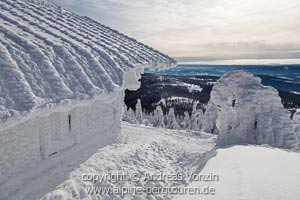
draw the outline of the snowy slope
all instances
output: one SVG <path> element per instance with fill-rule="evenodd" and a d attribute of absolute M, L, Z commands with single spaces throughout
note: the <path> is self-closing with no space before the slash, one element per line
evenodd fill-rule
<path fill-rule="evenodd" d="M 12 192 L 9 199 L 22 199 L 27 200 L 38 199 L 44 194 L 43 200 L 66 199 L 96 199 L 100 197 L 111 197 L 108 199 L 121 199 L 119 195 L 96 195 L 86 193 L 89 187 L 104 186 L 110 188 L 121 186 L 138 186 L 145 187 L 154 185 L 164 187 L 174 186 L 183 187 L 190 182 L 188 179 L 173 181 L 141 181 L 137 182 L 133 181 L 121 181 L 113 182 L 107 181 L 101 182 L 83 181 L 82 174 L 106 174 L 119 171 L 120 172 L 137 173 L 141 176 L 147 172 L 157 174 L 161 172 L 168 175 L 177 173 L 184 174 L 185 172 L 198 173 L 209 158 L 213 156 L 215 152 L 214 148 L 216 138 L 210 134 L 189 132 L 176 130 L 170 130 L 147 127 L 137 125 L 123 124 L 122 143 L 109 146 L 97 150 L 95 154 L 88 159 L 84 157 L 85 153 L 89 151 L 94 151 L 96 138 L 91 139 L 94 143 L 90 143 L 85 149 L 81 148 L 79 152 L 70 152 L 55 165 L 40 174 L 22 186 L 20 184 L 20 191 Z M 148 195 L 148 199 L 169 199 L 161 195 Z M 135 195 L 127 195 L 125 199 L 132 199 Z M 12 183 L 11 187 L 15 190 L 16 184 Z M 137 199 L 146 199 L 145 195 L 140 197 Z M 84 163 L 82 159 L 87 159 Z M 10 191 L 6 188 L 5 192 Z"/>
<path fill-rule="evenodd" d="M 91 19 L 74 14 L 46 1 L 16 0 L 0 0 L 0 64 L 1 68 L 0 75 L 0 121 L 4 121 L 9 117 L 47 105 L 65 102 L 71 99 L 84 99 L 96 96 L 105 91 L 111 91 L 117 87 L 122 86 L 124 72 L 136 67 L 168 67 L 175 64 L 174 60 L 163 54 Z"/>
<path fill-rule="evenodd" d="M 300 195 L 299 184 L 300 186 L 300 153 L 292 152 L 264 147 L 252 146 L 237 146 L 229 148 L 217 150 L 217 155 L 208 162 L 201 173 L 215 173 L 219 175 L 219 182 L 208 183 L 202 182 L 194 182 L 188 187 L 202 187 L 208 185 L 216 188 L 216 195 L 200 196 L 194 195 L 178 196 L 175 200 L 197 200 L 199 199 L 212 200 L 292 200 L 299 199 Z"/>

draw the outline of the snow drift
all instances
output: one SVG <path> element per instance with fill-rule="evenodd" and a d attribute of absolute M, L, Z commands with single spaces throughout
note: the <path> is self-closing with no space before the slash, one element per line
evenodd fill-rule
<path fill-rule="evenodd" d="M 170 195 L 150 193 L 121 195 L 120 193 L 93 193 L 92 188 L 103 188 L 112 189 L 118 187 L 140 187 L 144 188 L 151 187 L 183 187 L 190 182 L 189 178 L 184 175 L 187 173 L 193 173 L 197 174 L 210 157 L 215 154 L 215 136 L 203 133 L 195 133 L 184 131 L 162 129 L 124 123 L 122 131 L 125 143 L 108 146 L 99 150 L 92 156 L 69 174 L 64 181 L 55 188 L 50 189 L 41 199 L 45 200 L 68 199 L 80 200 L 81 199 L 137 199 L 168 200 L 172 199 Z M 82 178 L 84 174 L 90 175 L 95 174 L 95 175 L 115 173 L 117 172 L 128 174 L 137 174 L 142 177 L 146 174 L 182 174 L 182 178 L 171 180 L 147 180 L 142 178 L 138 181 L 130 179 L 115 181 L 106 179 L 102 181 L 85 180 Z M 35 195 L 35 191 L 40 191 L 49 183 L 45 183 L 34 189 L 24 200 L 40 199 Z M 50 177 L 52 180 L 58 177 Z M 52 172 L 53 175 L 60 174 Z M 68 164 L 63 161 L 63 165 Z M 57 171 L 57 169 L 52 170 Z"/>
<path fill-rule="evenodd" d="M 201 199 L 210 200 L 275 200 L 286 200 L 299 199 L 300 193 L 299 187 L 300 173 L 299 164 L 300 166 L 300 154 L 296 152 L 292 152 L 279 149 L 254 146 L 234 146 L 234 147 L 223 149 L 218 149 L 215 157 L 211 158 L 201 172 L 201 174 L 214 173 L 220 176 L 219 182 L 202 182 L 198 181 L 192 183 L 187 187 L 204 187 L 208 185 L 216 189 L 216 195 L 194 195 L 178 196 L 175 200 L 197 200 Z"/>
<path fill-rule="evenodd" d="M 278 91 L 271 87 L 266 87 L 261 84 L 261 79 L 248 72 L 240 71 L 226 73 L 213 88 L 211 94 L 211 98 L 208 104 L 205 116 L 204 126 L 203 127 L 204 131 L 219 134 L 218 141 L 218 145 L 225 145 L 246 143 L 259 144 L 268 144 L 276 147 L 289 148 L 298 148 L 298 144 L 292 120 L 291 121 L 289 111 L 284 109 L 279 96 Z"/>

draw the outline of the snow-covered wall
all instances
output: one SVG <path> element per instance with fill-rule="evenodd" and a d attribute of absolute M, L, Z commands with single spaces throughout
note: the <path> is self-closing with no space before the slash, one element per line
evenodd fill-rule
<path fill-rule="evenodd" d="M 110 144 L 116 141 L 120 132 L 121 124 L 121 116 L 123 91 L 104 95 L 84 104 L 82 103 L 76 103 L 71 106 L 61 107 L 47 112 L 37 113 L 27 120 L 16 125 L 7 128 L 0 131 L 0 185 L 7 180 L 14 177 L 20 173 L 40 164 L 45 160 L 49 159 L 57 154 L 63 153 L 66 149 L 74 146 L 96 134 L 102 135 L 106 144 Z"/>
<path fill-rule="evenodd" d="M 261 79 L 248 72 L 240 71 L 236 71 L 224 74 L 213 88 L 211 93 L 211 97 L 205 113 L 205 118 L 203 126 L 203 131 L 219 134 L 218 141 L 219 145 L 225 145 L 246 143 L 259 144 L 267 144 L 278 147 L 287 148 L 298 148 L 298 143 L 294 127 L 293 122 L 290 118 L 290 112 L 283 107 L 277 90 L 271 87 L 266 87 L 261 84 Z"/>
<path fill-rule="evenodd" d="M 121 131 L 121 118 L 124 93 L 124 89 L 138 89 L 140 85 L 138 81 L 145 67 L 156 69 L 167 68 L 175 65 L 176 61 L 168 56 L 87 17 L 79 16 L 45 0 L 0 0 L 0 7 L 0 145 L 0 184 L 17 175 L 39 165 L 44 161 L 73 147 L 95 134 L 103 135 L 101 143 L 111 144 L 115 141 Z"/>

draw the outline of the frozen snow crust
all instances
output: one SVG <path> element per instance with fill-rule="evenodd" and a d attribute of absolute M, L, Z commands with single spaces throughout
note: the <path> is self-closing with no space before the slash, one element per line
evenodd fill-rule
<path fill-rule="evenodd" d="M 211 158 L 201 172 L 201 174 L 205 174 L 213 172 L 220 176 L 219 182 L 209 182 L 210 186 L 216 188 L 216 195 L 207 195 L 203 197 L 196 195 L 187 195 L 179 196 L 174 200 L 198 200 L 200 199 L 211 200 L 290 200 L 299 199 L 300 193 L 299 187 L 300 173 L 299 164 L 300 166 L 300 156 L 299 152 L 295 152 L 274 148 L 250 145 L 246 146 L 241 146 L 237 145 L 229 148 L 221 148 L 217 150 L 215 157 Z M 191 183 L 188 187 L 205 187 L 208 182 L 198 182 L 200 181 Z"/>
<path fill-rule="evenodd" d="M 0 122 L 6 121 L 8 118 L 32 111 L 39 108 L 47 107 L 72 100 L 88 99 L 96 96 L 104 92 L 110 92 L 123 85 L 124 73 L 134 68 L 149 67 L 165 68 L 174 65 L 175 61 L 169 57 L 89 18 L 76 15 L 52 3 L 45 1 L 15 0 L 0 0 L 0 64 L 1 68 L 0 75 Z"/>
<path fill-rule="evenodd" d="M 204 127 L 204 131 L 219 134 L 218 141 L 218 145 L 224 145 L 248 143 L 257 144 L 266 144 L 277 147 L 293 149 L 298 149 L 298 143 L 293 122 L 290 118 L 290 114 L 288 110 L 284 109 L 279 96 L 278 91 L 271 87 L 266 87 L 261 84 L 261 79 L 248 72 L 240 71 L 226 73 L 213 88 L 210 101 L 209 101 L 205 115 Z"/>

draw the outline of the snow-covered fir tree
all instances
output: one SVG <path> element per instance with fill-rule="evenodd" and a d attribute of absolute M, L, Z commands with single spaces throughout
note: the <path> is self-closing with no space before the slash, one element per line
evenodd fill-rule
<path fill-rule="evenodd" d="M 180 130 L 182 128 L 182 124 L 184 119 L 184 117 L 178 114 L 176 116 L 176 120 L 178 124 Z"/>
<path fill-rule="evenodd" d="M 153 123 L 154 113 L 153 112 L 147 113 L 145 111 L 143 112 L 144 120 L 143 121 L 147 120 L 145 124 L 144 122 L 142 123 L 148 126 L 153 126 L 153 125 L 152 121 Z"/>
<path fill-rule="evenodd" d="M 295 131 L 297 135 L 298 139 L 298 143 L 300 143 L 300 110 L 298 110 L 295 114 L 294 112 L 293 119 L 294 124 L 295 128 Z"/>
<path fill-rule="evenodd" d="M 159 106 L 157 106 L 154 112 L 153 120 L 152 122 L 154 127 L 159 127 L 164 128 L 165 126 L 164 119 L 164 115 L 161 107 Z"/>
<path fill-rule="evenodd" d="M 209 132 L 215 132 L 219 133 L 218 141 L 219 145 L 238 144 L 243 143 L 266 144 L 278 147 L 298 149 L 298 144 L 293 123 L 290 117 L 290 113 L 283 106 L 277 90 L 271 87 L 266 87 L 261 84 L 261 79 L 248 72 L 238 71 L 226 73 L 213 88 L 211 92 L 211 97 L 205 113 L 205 118 L 206 118 L 203 129 Z"/>
<path fill-rule="evenodd" d="M 186 130 L 190 130 L 191 128 L 191 122 L 189 114 L 186 110 L 184 113 L 184 118 L 182 124 L 182 128 Z"/>
<path fill-rule="evenodd" d="M 137 103 L 135 107 L 135 113 L 136 119 L 139 124 L 142 124 L 143 122 L 143 113 L 142 109 L 141 100 L 139 99 L 137 99 Z"/>
<path fill-rule="evenodd" d="M 132 123 L 143 124 L 147 126 L 161 127 L 165 128 L 174 129 L 180 129 L 191 130 L 191 126 L 192 126 L 190 117 L 188 112 L 186 111 L 183 116 L 182 116 L 178 114 L 175 116 L 174 108 L 170 108 L 168 114 L 164 115 L 162 108 L 158 105 L 154 111 L 155 112 L 146 113 L 144 109 L 142 112 L 141 100 L 139 98 L 136 105 L 135 106 L 135 110 L 134 112 L 132 108 L 127 109 L 127 107 L 124 103 L 123 110 L 124 110 L 122 118 L 124 122 L 125 121 Z M 194 112 L 193 110 L 194 118 L 194 130 L 200 130 L 202 122 L 203 114 L 202 110 L 201 109 L 197 110 L 196 108 L 198 103 L 194 103 Z"/>
<path fill-rule="evenodd" d="M 191 129 L 194 130 L 200 130 L 202 126 L 203 118 L 203 113 L 202 109 L 197 109 L 198 104 L 199 103 L 195 101 L 193 104 L 193 108 L 191 118 Z"/>
<path fill-rule="evenodd" d="M 193 104 L 192 114 L 191 115 L 191 129 L 193 130 L 197 130 L 198 127 L 197 122 L 197 108 L 198 102 L 195 101 Z"/>
<path fill-rule="evenodd" d="M 196 114 L 197 118 L 197 130 L 201 130 L 202 128 L 203 121 L 204 119 L 204 115 L 202 109 L 198 109 L 197 112 L 197 116 Z"/>
<path fill-rule="evenodd" d="M 167 116 L 167 123 L 166 128 L 173 129 L 179 129 L 180 127 L 177 122 L 176 120 L 175 111 L 174 113 L 174 108 L 170 108 Z"/>

